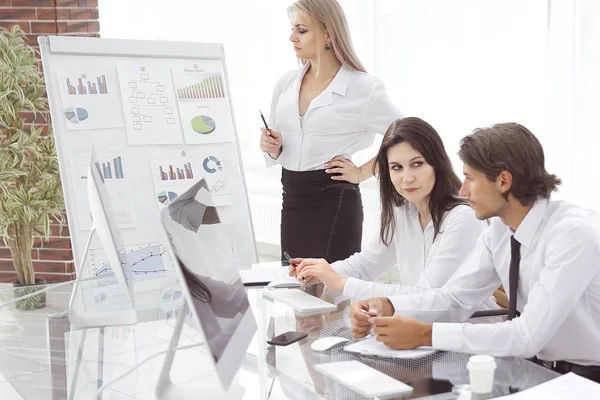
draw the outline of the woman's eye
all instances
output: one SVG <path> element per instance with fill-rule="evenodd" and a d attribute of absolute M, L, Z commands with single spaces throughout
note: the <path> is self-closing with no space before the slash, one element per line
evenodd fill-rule
<path fill-rule="evenodd" d="M 423 162 L 419 162 L 421 161 L 413 163 L 413 167 L 419 167 L 423 165 Z"/>
<path fill-rule="evenodd" d="M 393 165 L 391 169 L 395 171 L 401 170 L 402 168 L 402 166 L 398 165 Z"/>

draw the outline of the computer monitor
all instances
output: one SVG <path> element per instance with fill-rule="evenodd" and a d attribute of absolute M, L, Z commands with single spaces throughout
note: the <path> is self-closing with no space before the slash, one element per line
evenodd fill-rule
<path fill-rule="evenodd" d="M 75 296 L 81 285 L 77 284 L 71 297 L 71 302 L 69 310 L 70 319 L 73 324 L 80 327 L 101 326 L 112 326 L 133 324 L 137 322 L 134 306 L 133 284 L 127 280 L 125 269 L 128 264 L 124 244 L 117 225 L 102 170 L 93 148 L 91 148 L 88 168 L 87 191 L 90 210 L 94 228 L 91 234 L 96 233 L 99 238 L 107 261 L 114 275 L 119 293 L 124 293 L 130 304 L 124 305 L 129 309 L 101 310 L 79 310 L 75 303 Z M 85 262 L 88 254 L 84 254 L 81 263 Z M 80 273 L 76 279 L 81 279 Z"/>
<path fill-rule="evenodd" d="M 89 204 L 93 223 L 100 240 L 111 269 L 119 284 L 127 288 L 132 305 L 134 305 L 134 298 L 132 288 L 133 285 L 128 281 L 124 267 L 127 267 L 126 256 L 122 262 L 121 254 L 125 255 L 125 247 L 117 224 L 109 195 L 106 186 L 106 182 L 100 164 L 97 160 L 93 147 L 90 152 L 90 159 L 87 186 Z"/>
<path fill-rule="evenodd" d="M 170 205 L 159 212 L 160 221 L 166 238 L 165 242 L 180 280 L 184 295 L 191 312 L 192 326 L 198 330 L 210 355 L 210 362 L 219 379 L 223 390 L 228 390 L 245 356 L 248 347 L 257 329 L 256 322 L 243 285 L 234 266 L 223 261 L 229 255 L 231 264 L 235 263 L 233 254 L 223 256 L 223 246 L 232 235 L 232 225 L 222 223 L 218 207 L 207 206 L 198 201 L 196 195 L 205 185 L 203 180 L 195 184 Z M 203 228 L 208 228 L 212 236 L 203 235 Z M 173 396 L 160 396 L 164 398 L 177 398 Z M 234 274 L 229 273 L 234 268 Z"/>

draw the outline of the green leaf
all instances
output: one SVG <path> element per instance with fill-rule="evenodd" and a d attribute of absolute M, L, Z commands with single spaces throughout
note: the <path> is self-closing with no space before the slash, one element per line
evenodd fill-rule
<path fill-rule="evenodd" d="M 33 236 L 49 237 L 52 218 L 63 222 L 64 203 L 54 140 L 50 133 L 47 137 L 42 134 L 42 127 L 25 123 L 21 113 L 30 111 L 37 115 L 41 113 L 47 118 L 48 112 L 48 104 L 45 95 L 45 84 L 35 50 L 25 42 L 26 34 L 17 25 L 9 31 L 0 27 L 0 235 L 8 246 L 16 241 L 33 244 Z M 27 271 L 19 276 L 33 276 L 33 271 Z M 20 252 L 22 259 L 32 252 Z M 31 265 L 30 259 L 23 264 Z"/>

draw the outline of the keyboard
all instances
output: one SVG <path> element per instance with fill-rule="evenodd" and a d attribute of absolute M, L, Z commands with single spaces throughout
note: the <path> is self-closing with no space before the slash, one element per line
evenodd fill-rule
<path fill-rule="evenodd" d="M 268 289 L 263 292 L 263 296 L 285 304 L 291 307 L 295 310 L 302 313 L 308 313 L 328 311 L 337 311 L 337 306 L 297 289 L 281 289 Z"/>
<path fill-rule="evenodd" d="M 346 361 L 320 364 L 314 365 L 314 370 L 342 385 L 368 398 L 384 398 L 413 393 L 413 388 L 375 369 L 356 360 Z"/>
<path fill-rule="evenodd" d="M 242 283 L 247 286 L 265 286 L 269 283 L 273 281 L 279 280 L 283 278 L 289 277 L 289 272 L 287 267 L 278 266 L 280 267 L 260 268 L 256 268 L 244 270 L 240 270 L 239 273 Z"/>

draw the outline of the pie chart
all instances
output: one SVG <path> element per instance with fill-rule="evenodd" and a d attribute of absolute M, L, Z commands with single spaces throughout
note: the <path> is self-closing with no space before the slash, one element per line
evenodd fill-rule
<path fill-rule="evenodd" d="M 157 197 L 160 203 L 165 204 L 167 204 L 174 200 L 177 196 L 177 194 L 173 192 L 168 191 L 163 191 L 159 193 L 158 193 Z"/>
<path fill-rule="evenodd" d="M 67 107 L 69 108 L 66 108 L 64 113 L 66 118 L 72 123 L 77 124 L 87 119 L 89 115 L 87 110 L 83 108 L 71 107 Z"/>
<path fill-rule="evenodd" d="M 221 163 L 217 158 L 213 156 L 210 156 L 205 158 L 203 162 L 203 166 L 206 172 L 212 174 L 223 169 L 223 167 Z"/>
<path fill-rule="evenodd" d="M 164 302 L 175 301 L 181 297 L 182 293 L 181 291 L 177 290 L 170 290 L 164 294 L 162 299 L 163 299 Z"/>
<path fill-rule="evenodd" d="M 216 128 L 214 120 L 210 117 L 200 115 L 202 116 L 197 116 L 192 119 L 191 124 L 194 131 L 200 134 L 209 134 L 213 132 Z"/>

